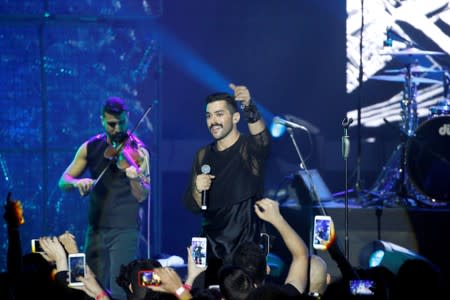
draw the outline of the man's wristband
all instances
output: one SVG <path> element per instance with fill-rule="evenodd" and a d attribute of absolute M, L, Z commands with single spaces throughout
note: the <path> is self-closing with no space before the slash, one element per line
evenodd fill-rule
<path fill-rule="evenodd" d="M 186 290 L 191 291 L 192 290 L 192 286 L 186 283 L 184 283 L 183 286 Z"/>
<path fill-rule="evenodd" d="M 256 104 L 252 101 L 251 100 L 248 106 L 242 105 L 241 108 L 243 111 L 244 117 L 247 121 L 249 123 L 255 123 L 259 120 L 261 119 L 261 115 L 257 108 Z"/>

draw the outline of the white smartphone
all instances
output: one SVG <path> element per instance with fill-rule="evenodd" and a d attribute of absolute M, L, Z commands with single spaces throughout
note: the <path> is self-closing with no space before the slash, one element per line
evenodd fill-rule
<path fill-rule="evenodd" d="M 208 266 L 207 265 L 207 241 L 206 237 L 192 237 L 191 246 L 193 259 L 196 265 L 204 267 Z"/>
<path fill-rule="evenodd" d="M 316 215 L 314 219 L 313 245 L 313 248 L 319 250 L 326 250 L 328 247 L 332 239 L 331 233 L 332 221 L 330 216 L 320 215 Z"/>
<path fill-rule="evenodd" d="M 44 251 L 40 245 L 39 239 L 32 239 L 31 242 L 31 252 L 34 253 L 43 253 Z"/>
<path fill-rule="evenodd" d="M 77 280 L 77 277 L 85 277 L 86 275 L 86 261 L 85 254 L 83 253 L 77 253 L 75 254 L 69 254 L 68 258 L 69 278 L 69 285 L 72 286 L 82 286 L 83 282 Z"/>

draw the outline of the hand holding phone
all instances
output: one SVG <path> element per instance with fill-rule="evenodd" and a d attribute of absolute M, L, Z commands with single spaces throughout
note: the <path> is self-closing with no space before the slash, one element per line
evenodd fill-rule
<path fill-rule="evenodd" d="M 85 284 L 77 279 L 77 277 L 85 277 L 86 275 L 86 261 L 85 254 L 83 253 L 77 253 L 75 254 L 69 254 L 68 258 L 69 276 L 69 285 L 72 286 L 81 286 Z"/>
<path fill-rule="evenodd" d="M 313 244 L 313 248 L 319 250 L 326 250 L 332 242 L 334 237 L 334 235 L 332 220 L 330 216 L 320 215 L 316 215 L 314 219 L 314 225 Z"/>
<path fill-rule="evenodd" d="M 140 270 L 138 273 L 138 278 L 139 286 L 143 287 L 152 286 L 157 286 L 161 285 L 161 280 L 159 276 L 152 271 L 154 270 Z"/>
<path fill-rule="evenodd" d="M 192 237 L 191 246 L 192 251 L 192 255 L 194 262 L 197 266 L 206 267 L 207 263 L 206 261 L 207 257 L 207 239 L 204 237 Z"/>

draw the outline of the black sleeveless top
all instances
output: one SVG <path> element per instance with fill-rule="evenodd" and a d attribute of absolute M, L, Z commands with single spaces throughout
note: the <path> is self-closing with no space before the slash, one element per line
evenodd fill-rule
<path fill-rule="evenodd" d="M 138 217 L 138 212 L 139 204 L 137 200 L 131 193 L 131 189 L 130 182 L 124 171 L 118 169 L 113 162 L 90 194 L 90 200 L 88 214 L 89 225 L 95 228 L 138 228 L 139 224 Z M 108 145 L 105 133 L 93 137 L 88 141 L 87 148 L 87 166 L 92 178 L 96 179 L 108 164 L 109 160 L 104 157 L 104 152 Z"/>

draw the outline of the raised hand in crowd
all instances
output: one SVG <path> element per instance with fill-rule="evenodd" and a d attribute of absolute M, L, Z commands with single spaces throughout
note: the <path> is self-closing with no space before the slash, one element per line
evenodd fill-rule
<path fill-rule="evenodd" d="M 61 242 L 68 254 L 72 254 L 79 253 L 79 249 L 74 235 L 68 231 L 66 231 L 58 237 L 59 241 Z"/>
<path fill-rule="evenodd" d="M 69 284 L 69 287 L 74 289 L 83 291 L 84 293 L 90 297 L 94 298 L 97 300 L 106 300 L 110 299 L 110 298 L 109 294 L 105 291 L 96 279 L 95 275 L 87 265 L 86 266 L 86 275 L 85 277 L 79 276 L 81 277 L 77 277 L 77 280 L 82 282 L 83 284 L 84 285 L 76 286 L 70 286 Z"/>
<path fill-rule="evenodd" d="M 57 237 L 39 237 L 39 242 L 44 252 L 40 254 L 48 261 L 56 263 L 56 269 L 59 273 L 59 271 L 67 271 L 68 267 L 67 256 L 63 246 L 60 242 Z"/>
<path fill-rule="evenodd" d="M 17 228 L 21 225 L 25 223 L 25 221 L 23 215 L 23 209 L 22 204 L 20 200 L 13 200 L 12 197 L 12 193 L 8 192 L 6 203 L 4 207 L 5 211 L 4 214 L 4 218 L 9 228 Z"/>
<path fill-rule="evenodd" d="M 160 278 L 161 284 L 146 287 L 154 291 L 173 294 L 177 296 L 177 298 L 182 300 L 191 299 L 192 297 L 189 290 L 183 283 L 179 275 L 174 269 L 170 268 L 157 268 L 153 270 L 154 274 Z"/>
<path fill-rule="evenodd" d="M 302 239 L 288 223 L 281 214 L 279 210 L 279 202 L 266 198 L 264 199 L 257 201 L 255 205 L 255 211 L 259 218 L 272 224 L 280 234 L 285 244 L 292 256 L 292 261 L 290 265 L 288 274 L 285 280 L 285 284 L 289 284 L 293 286 L 301 293 L 305 292 L 308 276 L 308 264 L 309 254 L 307 246 Z"/>
<path fill-rule="evenodd" d="M 187 256 L 188 264 L 188 268 L 187 277 L 184 283 L 190 287 L 192 287 L 193 283 L 198 276 L 203 272 L 206 271 L 207 267 L 197 265 L 194 261 L 192 254 L 192 245 L 191 247 L 187 247 L 187 251 L 188 257 Z"/>

